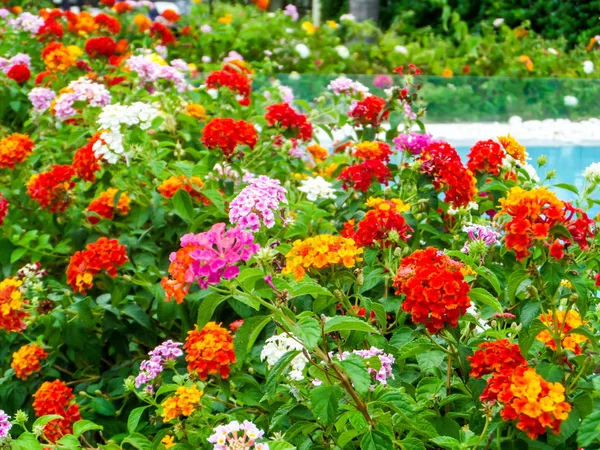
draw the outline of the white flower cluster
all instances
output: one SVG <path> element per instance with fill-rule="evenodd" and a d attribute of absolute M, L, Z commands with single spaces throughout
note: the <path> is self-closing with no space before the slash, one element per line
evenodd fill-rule
<path fill-rule="evenodd" d="M 589 182 L 598 184 L 599 182 L 600 184 L 600 162 L 597 162 L 593 163 L 584 170 L 582 174 L 585 179 Z"/>
<path fill-rule="evenodd" d="M 466 206 L 462 206 L 458 208 L 455 208 L 452 206 L 449 207 L 448 212 L 449 215 L 455 215 L 462 212 L 467 213 L 472 210 L 478 210 L 479 206 L 478 206 L 477 202 L 471 201 Z"/>
<path fill-rule="evenodd" d="M 136 102 L 130 105 L 122 105 L 118 103 L 104 107 L 97 120 L 98 128 L 103 131 L 98 140 L 93 147 L 94 152 L 97 158 L 101 158 L 111 164 L 115 164 L 121 156 L 127 156 L 123 143 L 122 124 L 127 127 L 138 126 L 143 130 L 150 128 L 152 120 L 159 114 L 159 110 L 151 105 L 141 102 Z"/>
<path fill-rule="evenodd" d="M 514 171 L 517 165 L 526 171 L 530 179 L 536 183 L 540 181 L 540 179 L 535 168 L 531 164 L 527 163 L 523 164 L 517 162 L 514 158 L 507 154 L 504 158 L 502 162 L 502 167 L 508 171 Z M 528 156 L 526 152 L 526 157 Z"/>
<path fill-rule="evenodd" d="M 295 350 L 302 350 L 303 346 L 292 338 L 285 334 L 278 334 L 280 335 L 275 335 L 266 340 L 265 346 L 263 348 L 260 355 L 261 361 L 265 360 L 269 369 L 273 367 L 287 352 Z M 291 362 L 291 369 L 288 375 L 290 379 L 297 381 L 303 380 L 304 378 L 303 371 L 308 361 L 306 357 L 300 352 Z"/>
<path fill-rule="evenodd" d="M 301 181 L 301 185 L 298 189 L 299 191 L 307 194 L 307 199 L 310 201 L 315 201 L 320 198 L 323 199 L 336 199 L 335 191 L 332 187 L 332 184 L 324 179 L 320 176 L 313 178 L 309 178 Z"/>

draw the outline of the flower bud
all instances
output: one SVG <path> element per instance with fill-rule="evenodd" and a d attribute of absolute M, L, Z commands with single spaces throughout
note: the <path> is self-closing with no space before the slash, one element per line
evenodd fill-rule
<path fill-rule="evenodd" d="M 16 413 L 14 417 L 14 419 L 16 423 L 21 425 L 26 423 L 29 419 L 28 414 L 24 411 L 19 409 Z"/>
<path fill-rule="evenodd" d="M 537 160 L 538 165 L 541 167 L 547 164 L 547 157 L 546 155 L 542 155 L 538 157 Z"/>
<path fill-rule="evenodd" d="M 135 389 L 135 379 L 131 376 L 124 380 L 124 387 L 125 391 L 130 392 L 134 391 Z"/>

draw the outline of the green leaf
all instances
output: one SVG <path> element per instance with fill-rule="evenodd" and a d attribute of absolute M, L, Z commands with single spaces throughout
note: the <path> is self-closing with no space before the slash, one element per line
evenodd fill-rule
<path fill-rule="evenodd" d="M 103 430 L 102 426 L 88 420 L 78 420 L 73 426 L 73 436 L 78 437 L 87 431 L 96 430 Z"/>
<path fill-rule="evenodd" d="M 502 291 L 499 281 L 495 273 L 487 268 L 483 267 L 474 268 L 475 272 L 479 275 L 484 278 L 488 281 L 495 291 L 497 295 L 500 295 Z"/>
<path fill-rule="evenodd" d="M 236 290 L 233 294 L 233 298 L 258 311 L 261 305 L 260 300 L 255 294 L 249 293 L 244 292 Z"/>
<path fill-rule="evenodd" d="M 148 330 L 153 330 L 151 322 L 148 316 L 145 312 L 141 307 L 134 303 L 129 303 L 123 308 L 123 312 L 144 328 Z"/>
<path fill-rule="evenodd" d="M 337 365 L 342 367 L 352 382 L 353 385 L 358 393 L 363 395 L 367 393 L 371 385 L 371 378 L 364 359 L 358 355 L 354 354 L 350 354 L 342 362 L 335 362 Z"/>
<path fill-rule="evenodd" d="M 51 414 L 53 415 L 46 415 L 39 418 L 34 422 L 33 427 L 42 427 L 44 426 L 53 420 L 57 419 L 61 419 L 64 417 L 63 416 L 55 414 Z"/>
<path fill-rule="evenodd" d="M 570 184 L 564 183 L 558 183 L 554 185 L 556 187 L 567 190 L 571 192 L 572 192 L 578 196 L 579 196 L 579 192 L 577 188 L 574 186 Z"/>
<path fill-rule="evenodd" d="M 234 351 L 236 356 L 237 366 L 241 367 L 245 361 L 248 352 L 254 344 L 259 335 L 267 324 L 271 322 L 272 318 L 269 316 L 254 316 L 247 319 L 245 319 L 243 324 L 235 334 L 234 339 Z"/>
<path fill-rule="evenodd" d="M 296 297 L 302 295 L 310 295 L 315 298 L 318 296 L 325 296 L 332 297 L 333 295 L 330 291 L 320 285 L 313 280 L 302 280 L 304 281 L 290 283 L 290 290 L 289 288 L 290 297 Z"/>
<path fill-rule="evenodd" d="M 217 306 L 229 298 L 230 297 L 217 293 L 208 296 L 202 299 L 200 306 L 198 310 L 197 319 L 197 324 L 199 329 L 202 329 L 212 318 L 212 316 Z"/>
<path fill-rule="evenodd" d="M 141 434 L 137 433 L 132 433 L 124 439 L 123 438 L 122 444 L 126 443 L 131 445 L 135 448 L 139 450 L 150 450 L 152 445 L 151 441 Z"/>
<path fill-rule="evenodd" d="M 559 286 L 562 279 L 564 275 L 564 271 L 559 262 L 554 263 L 554 262 L 547 261 L 541 268 L 540 273 L 544 280 L 546 284 L 547 291 L 546 293 L 549 298 L 553 297 Z"/>
<path fill-rule="evenodd" d="M 430 440 L 440 447 L 444 449 L 453 450 L 461 448 L 460 443 L 458 440 L 449 436 L 436 436 Z"/>
<path fill-rule="evenodd" d="M 149 406 L 140 407 L 136 408 L 130 412 L 127 422 L 127 429 L 129 433 L 134 433 L 138 426 L 143 413 Z"/>
<path fill-rule="evenodd" d="M 325 322 L 325 333 L 330 333 L 338 331 L 359 331 L 366 332 L 377 333 L 377 329 L 363 320 L 356 317 L 348 316 L 335 316 Z"/>
<path fill-rule="evenodd" d="M 394 446 L 389 436 L 380 432 L 376 431 L 370 431 L 365 434 L 361 440 L 360 447 L 361 450 L 388 450 L 393 448 Z"/>
<path fill-rule="evenodd" d="M 400 442 L 400 448 L 403 450 L 426 450 L 426 448 L 422 441 L 416 438 L 408 438 L 401 441 Z"/>
<path fill-rule="evenodd" d="M 96 412 L 102 415 L 111 417 L 116 415 L 116 411 L 114 405 L 106 399 L 102 397 L 94 397 L 91 403 L 92 409 Z"/>
<path fill-rule="evenodd" d="M 274 395 L 279 385 L 279 380 L 291 362 L 300 352 L 298 351 L 288 351 L 281 357 L 269 371 L 265 385 L 265 392 L 269 395 Z"/>
<path fill-rule="evenodd" d="M 312 410 L 315 417 L 318 422 L 327 425 L 333 422 L 337 413 L 339 406 L 339 402 L 343 395 L 342 390 L 336 385 L 322 385 L 311 390 L 309 394 L 309 398 Z"/>
<path fill-rule="evenodd" d="M 10 258 L 10 263 L 12 264 L 16 262 L 20 259 L 28 252 L 28 248 L 18 248 L 12 251 Z"/>
<path fill-rule="evenodd" d="M 513 302 L 519 287 L 524 281 L 529 279 L 529 273 L 523 269 L 519 269 L 511 273 L 508 279 L 507 286 L 507 293 L 509 301 Z"/>
<path fill-rule="evenodd" d="M 225 209 L 224 206 L 224 201 L 223 196 L 218 190 L 212 189 L 208 189 L 206 190 L 202 190 L 200 193 L 210 200 L 213 205 L 223 214 Z"/>
<path fill-rule="evenodd" d="M 173 204 L 175 208 L 175 211 L 179 217 L 180 217 L 189 224 L 193 223 L 194 217 L 194 211 L 192 199 L 188 192 L 183 189 L 179 189 L 173 197 Z"/>
<path fill-rule="evenodd" d="M 494 297 L 486 290 L 482 288 L 472 288 L 469 293 L 469 297 L 477 304 L 491 307 L 496 311 L 502 313 L 502 307 L 499 301 Z"/>
<path fill-rule="evenodd" d="M 11 442 L 11 450 L 42 450 L 42 446 L 33 434 L 29 432 L 23 432 L 16 440 Z"/>
<path fill-rule="evenodd" d="M 577 442 L 579 447 L 585 447 L 590 445 L 597 441 L 600 442 L 600 410 L 598 410 L 591 413 L 591 414 L 584 418 L 579 427 L 579 430 L 577 436 Z"/>
<path fill-rule="evenodd" d="M 534 319 L 528 328 L 524 328 L 520 331 L 519 336 L 519 346 L 524 357 L 527 359 L 529 352 L 529 350 L 533 344 L 538 334 L 542 331 L 548 329 L 539 319 Z"/>
<path fill-rule="evenodd" d="M 290 332 L 300 340 L 304 344 L 308 351 L 311 351 L 315 349 L 321 340 L 321 328 L 319 322 L 313 318 L 308 316 L 304 316 L 293 326 L 291 328 Z"/>
<path fill-rule="evenodd" d="M 57 441 L 57 448 L 61 449 L 70 450 L 78 450 L 82 449 L 81 445 L 77 438 L 73 435 L 65 435 Z"/>

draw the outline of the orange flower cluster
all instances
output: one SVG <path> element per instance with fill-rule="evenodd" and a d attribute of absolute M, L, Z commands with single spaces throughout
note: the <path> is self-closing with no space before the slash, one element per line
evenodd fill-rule
<path fill-rule="evenodd" d="M 214 118 L 207 123 L 203 131 L 201 139 L 203 144 L 211 149 L 220 148 L 225 156 L 231 156 L 238 145 L 247 145 L 252 149 L 256 145 L 258 137 L 257 131 L 252 124 L 242 120 L 237 121 L 230 118 Z"/>
<path fill-rule="evenodd" d="M 347 238 L 352 238 L 360 246 L 368 246 L 372 245 L 376 242 L 385 247 L 391 246 L 390 234 L 393 230 L 398 236 L 393 240 L 397 242 L 398 238 L 406 242 L 410 237 L 413 230 L 406 222 L 401 213 L 405 212 L 411 208 L 399 199 L 388 200 L 377 198 L 370 198 L 367 202 L 367 206 L 374 208 L 367 212 L 362 220 L 358 223 L 358 227 L 355 232 L 354 227 L 355 223 L 353 218 L 345 224 L 341 235 Z"/>
<path fill-rule="evenodd" d="M 538 317 L 546 326 L 560 332 L 560 343 L 562 348 L 572 351 L 576 355 L 580 355 L 582 352 L 580 345 L 589 341 L 585 336 L 575 333 L 567 334 L 577 328 L 588 324 L 582 320 L 579 312 L 573 310 L 556 312 L 556 325 L 554 322 L 552 311 L 549 310 L 546 314 L 542 314 Z M 543 330 L 537 335 L 536 339 L 540 341 L 553 350 L 557 349 L 556 342 L 549 330 Z"/>
<path fill-rule="evenodd" d="M 62 419 L 54 419 L 44 426 L 44 436 L 52 443 L 57 442 L 62 436 L 73 433 L 73 423 L 81 419 L 78 403 L 72 402 L 74 398 L 72 389 L 68 387 L 65 383 L 59 380 L 51 382 L 44 382 L 34 395 L 33 407 L 38 418 L 47 415 L 61 415 Z"/>
<path fill-rule="evenodd" d="M 357 246 L 354 239 L 324 234 L 302 240 L 297 240 L 293 243 L 293 247 L 286 255 L 286 265 L 282 271 L 282 274 L 291 274 L 299 281 L 305 278 L 307 269 L 311 268 L 320 269 L 337 264 L 342 264 L 348 268 L 354 267 L 356 263 L 363 260 L 360 256 L 363 252 L 362 248 Z"/>
<path fill-rule="evenodd" d="M 220 374 L 222 378 L 229 378 L 230 364 L 236 362 L 233 346 L 233 339 L 230 331 L 213 322 L 208 322 L 200 332 L 196 325 L 194 330 L 189 331 L 184 347 L 189 372 L 195 371 L 202 380 L 206 380 L 209 375 L 213 375 Z"/>
<path fill-rule="evenodd" d="M 49 209 L 51 213 L 64 211 L 71 203 L 69 192 L 76 184 L 72 180 L 75 174 L 72 167 L 68 165 L 55 165 L 48 171 L 32 175 L 27 183 L 27 192 L 31 199 L 35 201 L 44 209 Z"/>
<path fill-rule="evenodd" d="M 478 141 L 470 150 L 468 156 L 469 160 L 466 167 L 473 172 L 479 172 L 494 175 L 498 175 L 504 158 L 506 154 L 500 145 L 496 142 L 492 140 Z"/>
<path fill-rule="evenodd" d="M 68 21 L 67 27 L 69 32 L 79 34 L 85 36 L 96 31 L 98 26 L 95 21 L 93 16 L 87 11 L 82 11 L 81 13 L 77 14 L 67 10 L 64 14 Z"/>
<path fill-rule="evenodd" d="M 536 373 L 535 369 L 529 368 L 527 361 L 521 355 L 519 345 L 511 344 L 506 338 L 495 342 L 481 344 L 473 356 L 467 358 L 471 361 L 471 371 L 470 375 L 478 378 L 491 373 L 492 375 L 487 381 L 487 385 L 480 398 L 484 401 L 499 401 L 504 407 L 500 414 L 503 420 L 517 420 L 517 428 L 527 433 L 530 438 L 535 440 L 540 434 L 545 434 L 547 427 L 551 427 L 556 434 L 560 433 L 560 425 L 562 421 L 567 419 L 572 406 L 565 401 L 564 388 L 560 383 L 549 383 Z"/>
<path fill-rule="evenodd" d="M 372 159 L 376 159 L 386 163 L 390 161 L 390 157 L 392 154 L 389 144 L 381 142 L 374 142 L 366 141 L 358 144 L 353 148 L 353 156 L 365 160 Z"/>
<path fill-rule="evenodd" d="M 77 177 L 87 181 L 94 182 L 96 177 L 94 172 L 98 172 L 100 169 L 99 159 L 95 155 L 93 148 L 93 146 L 99 138 L 101 133 L 99 132 L 94 135 L 88 142 L 86 145 L 76 151 L 73 158 L 72 167 L 74 170 Z"/>
<path fill-rule="evenodd" d="M 327 159 L 329 155 L 327 149 L 317 144 L 312 144 L 307 147 L 307 151 L 313 156 L 314 160 L 318 163 L 322 162 Z"/>
<path fill-rule="evenodd" d="M 96 24 L 98 24 L 100 28 L 105 30 L 110 34 L 116 35 L 120 32 L 121 28 L 121 24 L 118 19 L 108 15 L 104 13 L 100 13 L 95 16 L 95 20 Z"/>
<path fill-rule="evenodd" d="M 38 344 L 23 345 L 17 352 L 13 353 L 11 365 L 17 377 L 23 380 L 26 380 L 28 376 L 41 370 L 40 360 L 48 358 L 48 353 Z"/>
<path fill-rule="evenodd" d="M 201 120 L 205 120 L 207 116 L 206 114 L 206 110 L 202 105 L 196 104 L 188 104 L 185 108 L 185 113 L 190 116 L 197 119 Z"/>
<path fill-rule="evenodd" d="M 455 148 L 446 142 L 440 141 L 432 141 L 423 151 L 420 158 L 422 171 L 433 178 L 433 184 L 436 189 L 444 189 L 446 192 L 445 202 L 450 203 L 455 209 L 467 205 L 474 200 L 477 190 L 475 186 L 475 179 L 472 172 L 468 169 L 464 167 Z"/>
<path fill-rule="evenodd" d="M 178 250 L 175 257 L 170 258 L 171 262 L 168 271 L 171 277 L 164 277 L 161 281 L 161 285 L 165 291 L 167 303 L 173 299 L 179 304 L 183 303 L 191 285 L 193 279 L 193 275 L 188 278 L 186 274 L 194 260 L 190 257 L 192 252 L 199 248 L 193 245 L 189 245 Z"/>
<path fill-rule="evenodd" d="M 22 286 L 22 281 L 11 278 L 8 278 L 0 282 L 0 329 L 4 329 L 8 332 L 22 332 L 27 328 L 24 320 L 29 314 L 22 308 L 28 303 L 23 298 L 22 292 L 18 289 Z"/>
<path fill-rule="evenodd" d="M 436 333 L 442 330 L 446 324 L 453 328 L 457 327 L 459 317 L 465 314 L 471 303 L 468 295 L 470 288 L 464 279 L 465 266 L 461 263 L 453 260 L 433 247 L 429 247 L 424 250 L 418 250 L 407 257 L 403 258 L 396 274 L 393 278 L 393 286 L 397 288 L 396 295 L 404 294 L 406 297 L 401 307 L 404 311 L 411 314 L 414 323 L 423 323 L 430 333 Z"/>
<path fill-rule="evenodd" d="M 143 14 L 137 14 L 134 18 L 134 24 L 138 27 L 138 31 L 140 32 L 144 32 L 150 29 L 150 28 L 152 24 L 152 20 L 145 15 Z"/>
<path fill-rule="evenodd" d="M 503 391 L 499 393 L 498 400 L 505 405 L 501 413 L 502 420 L 517 420 L 517 428 L 527 433 L 530 438 L 534 440 L 541 434 L 545 434 L 546 427 L 550 427 L 555 434 L 560 434 L 560 424 L 568 418 L 568 414 L 571 410 L 571 405 L 565 401 L 565 389 L 562 384 L 549 382 L 543 379 L 533 368 L 520 367 L 515 370 L 509 383 L 505 385 Z"/>
<path fill-rule="evenodd" d="M 65 46 L 61 43 L 56 41 L 48 44 L 42 51 L 42 56 L 48 72 L 65 72 L 71 67 L 75 66 L 78 58 L 83 54 L 82 50 L 76 46 Z"/>
<path fill-rule="evenodd" d="M 24 162 L 32 152 L 35 146 L 34 142 L 26 135 L 17 133 L 15 133 L 0 139 L 0 169 L 5 168 L 13 169 L 17 163 Z"/>
<path fill-rule="evenodd" d="M 519 187 L 513 187 L 505 198 L 500 199 L 501 209 L 499 215 L 508 214 L 513 219 L 505 224 L 506 238 L 506 248 L 514 251 L 518 260 L 522 260 L 530 254 L 529 250 L 535 242 L 544 240 L 548 237 L 550 229 L 557 223 L 563 221 L 565 216 L 565 204 L 557 198 L 555 194 L 542 187 L 530 191 L 526 191 Z"/>
<path fill-rule="evenodd" d="M 520 163 L 525 164 L 527 160 L 528 156 L 525 147 L 520 144 L 510 135 L 498 137 L 498 139 L 508 154 Z"/>
<path fill-rule="evenodd" d="M 163 408 L 161 415 L 163 416 L 165 423 L 171 421 L 181 416 L 190 416 L 200 403 L 203 391 L 199 390 L 196 385 L 192 385 L 192 387 L 180 386 L 173 396 L 165 400 L 161 405 Z"/>
<path fill-rule="evenodd" d="M 87 289 L 93 287 L 94 276 L 104 271 L 113 279 L 117 274 L 117 267 L 126 263 L 128 259 L 125 246 L 119 244 L 117 240 L 110 240 L 105 237 L 101 237 L 98 241 L 88 244 L 84 250 L 76 252 L 71 258 L 66 272 L 67 276 L 67 281 L 75 292 L 85 294 Z"/>
<path fill-rule="evenodd" d="M 190 196 L 197 200 L 202 201 L 205 205 L 210 204 L 209 200 L 196 190 L 203 187 L 204 183 L 199 177 L 188 178 L 183 175 L 181 176 L 172 176 L 160 184 L 157 189 L 164 197 L 169 199 L 173 197 L 178 190 L 182 189 L 188 192 Z"/>
<path fill-rule="evenodd" d="M 131 199 L 126 193 L 122 192 L 115 206 L 115 199 L 119 192 L 119 190 L 115 188 L 110 188 L 101 193 L 99 197 L 91 201 L 87 209 L 88 212 L 95 213 L 102 218 L 111 220 L 114 218 L 115 210 L 119 212 L 123 216 L 128 214 L 130 210 L 130 205 Z M 99 221 L 99 219 L 91 214 L 88 218 L 89 222 L 96 225 Z"/>

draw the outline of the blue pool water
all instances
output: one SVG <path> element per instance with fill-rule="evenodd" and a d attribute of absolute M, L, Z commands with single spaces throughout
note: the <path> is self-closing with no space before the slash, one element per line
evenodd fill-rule
<path fill-rule="evenodd" d="M 536 169 L 542 181 L 545 177 L 546 173 L 552 170 L 556 170 L 556 176 L 549 182 L 553 184 L 567 183 L 573 185 L 581 191 L 584 185 L 584 179 L 582 175 L 583 170 L 591 164 L 600 161 L 600 147 L 582 146 L 577 146 L 565 144 L 559 146 L 527 146 L 527 150 L 531 159 L 530 162 Z M 559 188 L 556 188 L 557 195 L 564 200 L 574 200 L 576 196 L 573 192 Z M 469 147 L 456 147 L 462 159 L 466 162 L 466 156 L 469 151 Z M 545 155 L 547 159 L 547 163 L 544 167 L 539 168 L 536 161 L 541 155 Z M 595 212 L 600 208 L 594 208 Z"/>

